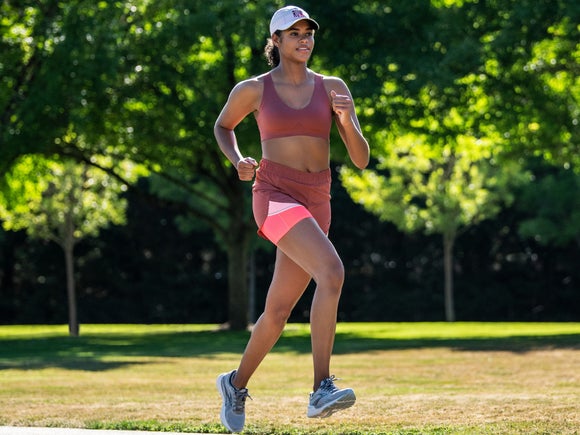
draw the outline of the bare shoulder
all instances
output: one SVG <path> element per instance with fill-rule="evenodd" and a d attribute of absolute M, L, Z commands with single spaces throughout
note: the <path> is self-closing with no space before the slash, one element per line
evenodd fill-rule
<path fill-rule="evenodd" d="M 230 94 L 228 99 L 227 106 L 231 108 L 238 108 L 238 109 L 248 113 L 258 110 L 263 91 L 263 79 L 264 75 L 260 75 L 242 81 L 235 85 Z"/>
<path fill-rule="evenodd" d="M 244 98 L 248 98 L 252 99 L 257 97 L 260 98 L 263 91 L 263 80 L 264 74 L 259 76 L 253 77 L 242 81 L 235 85 L 236 86 L 232 89 L 231 96 L 238 96 Z"/>
<path fill-rule="evenodd" d="M 338 94 L 350 94 L 348 87 L 344 81 L 340 78 L 335 76 L 327 76 L 323 75 L 323 82 L 326 90 L 330 93 L 331 90 L 334 90 Z"/>

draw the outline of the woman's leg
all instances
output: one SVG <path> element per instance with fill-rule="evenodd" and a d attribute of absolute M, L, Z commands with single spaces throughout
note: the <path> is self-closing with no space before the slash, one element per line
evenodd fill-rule
<path fill-rule="evenodd" d="M 310 275 L 294 262 L 288 256 L 278 249 L 276 255 L 275 269 L 270 287 L 267 295 L 264 312 L 253 327 L 252 333 L 232 383 L 237 388 L 245 388 L 250 378 L 264 358 L 278 340 L 293 309 L 307 287 L 311 279 Z"/>
<path fill-rule="evenodd" d="M 330 360 L 334 343 L 336 328 L 338 305 L 344 279 L 344 267 L 334 247 L 314 219 L 309 218 L 301 221 L 292 228 L 278 243 L 278 248 L 282 251 L 295 263 L 314 279 L 317 285 L 310 312 L 311 333 L 314 373 L 313 391 L 317 390 L 323 380 L 330 376 Z"/>

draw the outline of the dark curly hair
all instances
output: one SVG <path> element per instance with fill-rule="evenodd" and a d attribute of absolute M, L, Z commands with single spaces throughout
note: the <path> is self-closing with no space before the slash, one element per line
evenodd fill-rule
<path fill-rule="evenodd" d="M 274 44 L 271 38 L 268 38 L 267 43 L 264 49 L 264 53 L 269 66 L 273 68 L 279 65 L 280 61 L 280 57 L 278 49 Z M 280 37 L 282 32 L 278 30 L 274 33 Z"/>

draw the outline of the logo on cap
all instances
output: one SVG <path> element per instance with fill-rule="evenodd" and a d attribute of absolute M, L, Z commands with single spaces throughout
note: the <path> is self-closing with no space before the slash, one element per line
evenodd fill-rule
<path fill-rule="evenodd" d="M 308 13 L 301 8 L 296 6 L 287 6 L 280 9 L 275 12 L 270 22 L 270 33 L 272 34 L 279 30 L 285 30 L 301 19 L 309 20 L 315 30 L 318 30 L 319 26 L 317 22 L 311 18 Z"/>

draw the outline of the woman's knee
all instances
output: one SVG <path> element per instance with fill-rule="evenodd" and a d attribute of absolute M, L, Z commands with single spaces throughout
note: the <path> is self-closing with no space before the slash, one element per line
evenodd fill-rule
<path fill-rule="evenodd" d="M 341 289 L 344 282 L 345 274 L 344 266 L 340 258 L 337 256 L 330 261 L 326 262 L 323 266 L 321 271 L 316 274 L 315 279 L 319 288 L 320 286 L 340 292 Z"/>
<path fill-rule="evenodd" d="M 288 320 L 293 309 L 281 306 L 274 307 L 270 306 L 265 309 L 263 316 L 266 318 L 268 323 L 273 327 L 284 327 Z"/>

